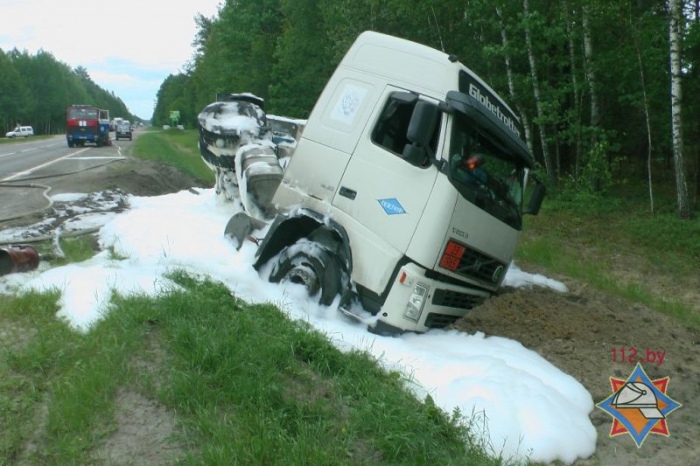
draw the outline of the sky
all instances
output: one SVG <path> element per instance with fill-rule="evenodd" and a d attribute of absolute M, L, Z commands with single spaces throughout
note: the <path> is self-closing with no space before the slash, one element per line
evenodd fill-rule
<path fill-rule="evenodd" d="M 472 418 L 472 425 L 490 446 L 492 455 L 510 460 L 561 461 L 567 464 L 594 454 L 597 435 L 588 415 L 595 409 L 592 396 L 579 382 L 518 342 L 507 338 L 443 330 L 432 330 L 424 334 L 408 334 L 397 337 L 377 337 L 366 330 L 375 318 L 358 308 L 353 311 L 366 315 L 364 322 L 352 321 L 333 308 L 338 300 L 328 307 L 313 303 L 300 285 L 268 283 L 269 268 L 263 267 L 260 274 L 252 267 L 256 246 L 247 240 L 238 252 L 232 241 L 222 235 L 227 221 L 237 210 L 233 203 L 225 201 L 211 189 L 193 189 L 150 198 L 125 195 L 131 208 L 120 213 L 110 212 L 117 204 L 114 193 L 71 193 L 52 196 L 57 215 L 62 215 L 63 206 L 79 203 L 91 205 L 61 227 L 69 232 L 98 227 L 101 252 L 86 261 L 52 268 L 45 261 L 34 271 L 0 276 L 0 293 L 17 294 L 27 290 L 61 290 L 58 316 L 78 332 L 86 332 L 110 310 L 110 294 L 113 289 L 123 295 L 135 293 L 157 296 L 177 287 L 164 276 L 173 269 L 183 269 L 197 276 L 208 276 L 223 283 L 239 297 L 251 303 L 275 303 L 292 319 L 303 319 L 322 332 L 341 350 L 359 349 L 369 352 L 387 369 L 402 371 L 410 380 L 409 387 L 421 401 L 429 393 L 436 403 L 450 414 L 456 407 Z M 566 291 L 565 285 L 548 277 L 523 271 L 513 263 L 505 279 L 505 285 L 519 287 L 546 286 L 562 292 Z M 0 230 L 0 241 L 15 241 L 21 236 L 41 229 L 45 222 L 28 227 Z M 107 251 L 111 248 L 121 259 L 116 259 Z"/>
<path fill-rule="evenodd" d="M 158 89 L 168 75 L 177 74 L 193 55 L 192 43 L 197 29 L 194 19 L 198 12 L 208 17 L 215 16 L 222 0 L 120 0 L 101 3 L 72 0 L 0 0 L 0 49 L 6 52 L 15 48 L 34 54 L 40 49 L 53 54 L 56 59 L 74 68 L 81 66 L 87 69 L 93 81 L 107 91 L 112 91 L 123 100 L 131 113 L 143 119 L 151 119 Z"/>

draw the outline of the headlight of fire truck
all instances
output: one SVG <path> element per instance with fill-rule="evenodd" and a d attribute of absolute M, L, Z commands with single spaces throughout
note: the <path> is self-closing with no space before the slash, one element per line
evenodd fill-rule
<path fill-rule="evenodd" d="M 423 308 L 425 300 L 428 294 L 429 287 L 420 283 L 417 283 L 414 288 L 410 296 L 404 313 L 404 317 L 417 322 L 420 318 Z"/>

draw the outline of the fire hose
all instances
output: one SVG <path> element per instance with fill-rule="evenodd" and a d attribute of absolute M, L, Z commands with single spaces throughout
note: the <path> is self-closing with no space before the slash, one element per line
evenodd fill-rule
<path fill-rule="evenodd" d="M 23 239 L 21 244 L 16 244 L 17 240 L 8 240 L 0 241 L 0 276 L 11 273 L 22 272 L 36 269 L 41 259 L 48 260 L 58 257 L 65 257 L 60 245 L 60 237 L 72 237 L 95 233 L 99 230 L 98 226 L 82 230 L 70 232 L 61 232 L 60 228 L 56 229 L 55 234 Z M 38 183 L 25 183 L 28 181 L 65 176 L 104 166 L 116 160 L 111 160 L 102 164 L 80 170 L 54 175 L 20 179 L 16 182 L 10 181 L 0 182 L 0 187 L 19 188 L 36 188 L 43 189 L 42 195 L 47 201 L 45 206 L 36 210 L 5 218 L 0 218 L 0 224 L 46 211 L 53 206 L 53 199 L 48 195 L 53 187 Z M 53 240 L 53 254 L 41 254 L 32 246 L 25 243 L 38 243 Z"/>

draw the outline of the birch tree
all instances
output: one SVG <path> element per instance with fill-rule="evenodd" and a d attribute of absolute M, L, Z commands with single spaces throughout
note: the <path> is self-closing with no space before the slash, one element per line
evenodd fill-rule
<path fill-rule="evenodd" d="M 573 112 L 575 116 L 575 127 L 574 144 L 575 149 L 574 156 L 574 175 L 578 177 L 580 165 L 581 143 L 581 93 L 579 88 L 577 67 L 576 60 L 576 45 L 574 39 L 574 28 L 570 13 L 570 5 L 568 0 L 563 0 L 562 5 L 563 18 L 566 23 L 567 40 L 571 81 L 573 94 L 572 99 L 574 107 Z"/>
<path fill-rule="evenodd" d="M 551 182 L 556 182 L 555 170 L 552 165 L 551 158 L 547 144 L 547 134 L 545 126 L 545 118 L 539 83 L 537 67 L 537 62 L 534 51 L 532 39 L 532 33 L 530 25 L 530 12 L 528 0 L 523 0 L 523 7 L 525 19 L 525 31 L 526 45 L 534 96 L 535 100 L 537 114 L 540 121 L 538 125 L 542 148 L 542 154 L 546 171 Z"/>
<path fill-rule="evenodd" d="M 526 143 L 531 153 L 534 153 L 534 148 L 532 142 L 532 129 L 530 121 L 526 111 L 522 105 L 520 104 L 516 94 L 509 47 L 509 42 L 501 8 L 496 7 L 496 13 L 499 20 L 499 25 L 503 50 L 509 94 L 515 103 L 517 109 L 520 116 L 525 133 Z"/>
<path fill-rule="evenodd" d="M 647 142 L 647 178 L 650 206 L 650 212 L 654 215 L 654 200 L 653 191 L 652 168 L 652 160 L 653 148 L 651 127 L 650 108 L 644 69 L 644 64 L 641 50 L 640 50 L 637 25 L 633 22 L 631 11 L 629 17 L 629 22 L 637 59 L 639 70 L 640 83 L 643 99 L 642 104 L 645 118 Z"/>
<path fill-rule="evenodd" d="M 680 44 L 682 23 L 681 24 L 682 12 L 681 0 L 669 0 L 669 34 L 670 52 L 672 132 L 674 169 L 676 180 L 677 204 L 679 218 L 690 218 L 692 214 L 688 193 L 688 189 L 685 172 L 685 166 L 683 146 L 682 92 L 681 65 L 681 48 Z"/>
<path fill-rule="evenodd" d="M 584 53 L 586 73 L 586 79 L 589 86 L 591 109 L 591 126 L 596 129 L 600 124 L 600 112 L 597 93 L 597 82 L 593 59 L 593 49 L 590 28 L 588 7 L 584 5 L 582 8 L 582 19 L 584 46 Z"/>

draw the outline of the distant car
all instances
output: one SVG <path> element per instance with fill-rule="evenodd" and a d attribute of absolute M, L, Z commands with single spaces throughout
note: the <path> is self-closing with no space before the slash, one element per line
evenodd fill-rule
<path fill-rule="evenodd" d="M 132 128 L 130 122 L 124 121 L 117 124 L 115 131 L 115 139 L 118 140 L 121 138 L 132 140 Z"/>
<path fill-rule="evenodd" d="M 13 131 L 7 132 L 5 136 L 9 138 L 20 137 L 26 137 L 35 135 L 33 129 L 31 126 L 17 126 Z"/>

